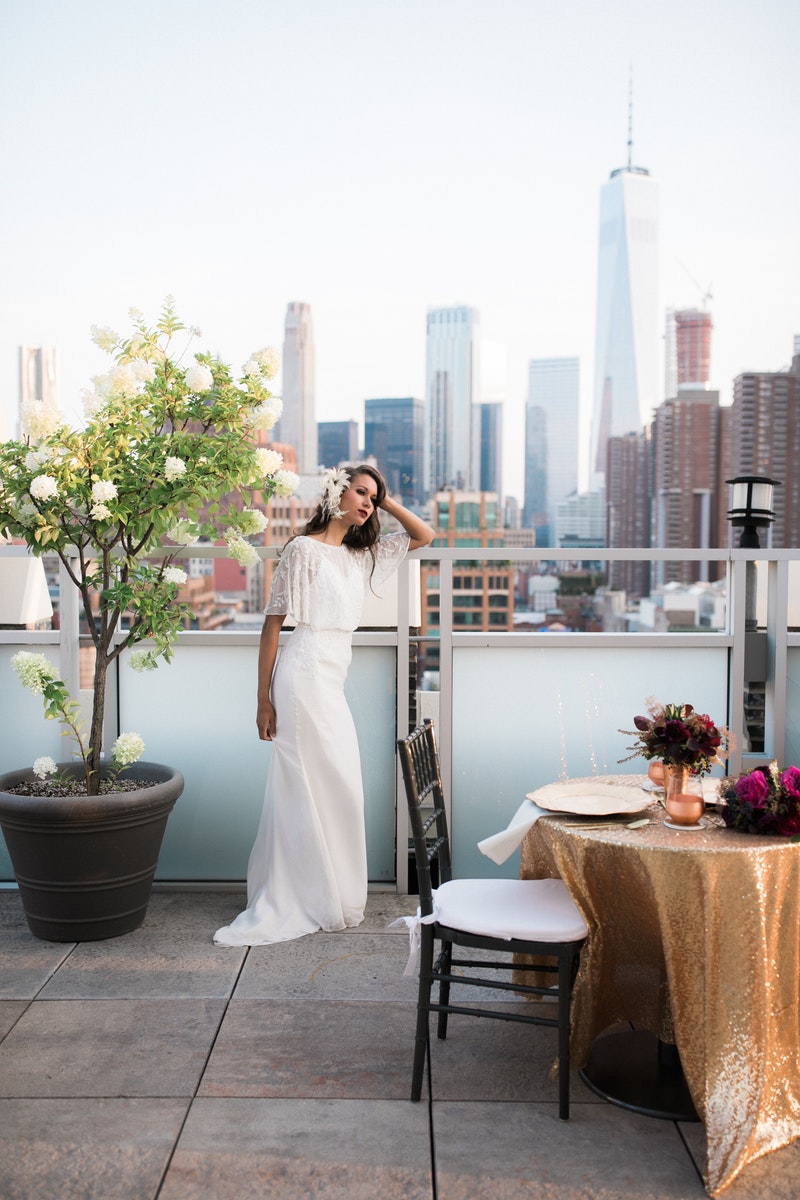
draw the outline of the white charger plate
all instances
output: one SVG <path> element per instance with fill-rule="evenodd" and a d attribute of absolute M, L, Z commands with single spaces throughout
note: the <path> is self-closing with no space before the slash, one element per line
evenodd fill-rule
<path fill-rule="evenodd" d="M 584 782 L 578 783 L 557 783 L 548 785 L 527 794 L 527 798 L 542 808 L 552 811 L 589 816 L 601 816 L 641 812 L 653 803 L 652 796 L 643 792 L 641 786 L 623 786 L 600 783 L 595 784 Z"/>

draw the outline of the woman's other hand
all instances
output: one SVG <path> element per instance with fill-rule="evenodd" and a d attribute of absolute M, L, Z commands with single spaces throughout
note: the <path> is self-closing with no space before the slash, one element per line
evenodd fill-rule
<path fill-rule="evenodd" d="M 276 729 L 276 719 L 275 708 L 271 701 L 266 701 L 258 703 L 257 714 L 257 727 L 260 740 L 271 741 L 275 735 Z"/>

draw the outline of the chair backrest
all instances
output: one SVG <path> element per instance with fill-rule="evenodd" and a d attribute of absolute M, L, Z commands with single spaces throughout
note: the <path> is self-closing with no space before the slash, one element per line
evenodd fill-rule
<path fill-rule="evenodd" d="M 431 875 L 430 864 L 436 858 L 438 865 L 440 883 L 451 879 L 451 857 L 443 790 L 433 721 L 428 719 L 406 738 L 398 740 L 397 745 L 403 774 L 413 841 L 418 880 L 421 914 L 425 916 L 433 912 Z M 432 805 L 432 811 L 423 817 L 421 809 Z M 433 827 L 435 836 L 429 838 L 428 833 Z"/>

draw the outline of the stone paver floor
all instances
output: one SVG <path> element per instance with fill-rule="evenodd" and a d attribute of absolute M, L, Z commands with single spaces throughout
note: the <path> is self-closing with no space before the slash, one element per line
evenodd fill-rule
<path fill-rule="evenodd" d="M 558 1121 L 555 1085 L 547 1078 L 554 1052 L 554 1030 L 453 1018 L 447 1041 L 432 1044 L 431 1089 L 417 1105 L 409 1101 L 416 982 L 402 977 L 408 948 L 405 930 L 388 930 L 389 920 L 414 909 L 413 899 L 372 893 L 362 928 L 249 950 L 213 947 L 211 935 L 241 907 L 242 892 L 155 890 L 145 924 L 132 934 L 105 942 L 55 945 L 30 936 L 15 890 L 0 891 L 0 1197 L 4 1200 L 242 1200 L 250 1198 L 373 1200 L 518 1200 L 702 1200 L 703 1127 L 642 1118 L 600 1101 L 573 1075 L 571 1121 Z M 723 1194 L 726 1200 L 786 1200 L 796 1194 L 800 1154 L 797 1143 L 750 1166 Z"/>

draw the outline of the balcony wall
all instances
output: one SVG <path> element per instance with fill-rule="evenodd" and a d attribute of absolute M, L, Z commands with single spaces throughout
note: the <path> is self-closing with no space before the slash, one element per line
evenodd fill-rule
<path fill-rule="evenodd" d="M 800 565 L 800 551 L 759 551 L 759 607 L 765 628 L 757 635 L 745 634 L 746 563 L 754 551 L 682 552 L 681 558 L 726 560 L 729 580 L 728 625 L 719 632 L 676 634 L 460 633 L 452 629 L 452 563 L 470 558 L 468 550 L 425 550 L 438 567 L 441 597 L 441 625 L 437 639 L 440 691 L 416 694 L 409 677 L 418 639 L 407 637 L 409 618 L 416 623 L 412 562 L 402 570 L 397 594 L 388 599 L 392 627 L 357 632 L 347 689 L 361 744 L 366 798 L 370 878 L 403 891 L 407 882 L 407 823 L 393 755 L 395 737 L 408 731 L 409 712 L 436 717 L 445 784 L 450 800 L 456 874 L 496 875 L 499 870 L 477 852 L 476 841 L 506 824 L 527 791 L 558 778 L 641 770 L 641 759 L 624 763 L 633 714 L 644 709 L 647 698 L 690 702 L 728 724 L 737 740 L 728 765 L 731 772 L 774 755 L 783 763 L 800 763 L 800 635 L 787 630 L 795 596 L 790 568 Z M 186 775 L 186 789 L 170 819 L 158 870 L 160 880 L 201 881 L 243 880 L 260 809 L 270 747 L 258 741 L 253 728 L 257 631 L 182 634 L 171 666 L 161 667 L 157 676 L 137 675 L 123 664 L 113 682 L 108 738 L 121 729 L 134 729 L 146 739 L 146 757 L 176 765 Z M 8 664 L 18 648 L 39 650 L 53 659 L 68 682 L 77 678 L 77 612 L 65 592 L 62 631 L 28 632 L 0 629 L 0 769 L 15 769 L 41 754 L 65 756 L 57 725 L 43 719 L 40 699 L 24 691 Z M 755 757 L 747 754 L 743 685 L 755 656 L 767 686 L 765 752 Z M 570 558 L 566 552 L 513 549 L 515 563 Z M 603 551 L 610 558 L 677 558 L 676 552 Z M 476 561 L 508 561 L 508 550 L 476 550 Z M 14 878 L 0 838 L 0 881 Z M 369 623 L 379 626 L 382 617 L 372 608 Z M 502 872 L 516 874 L 516 855 Z M 0 548 L 1 558 L 18 548 Z"/>

